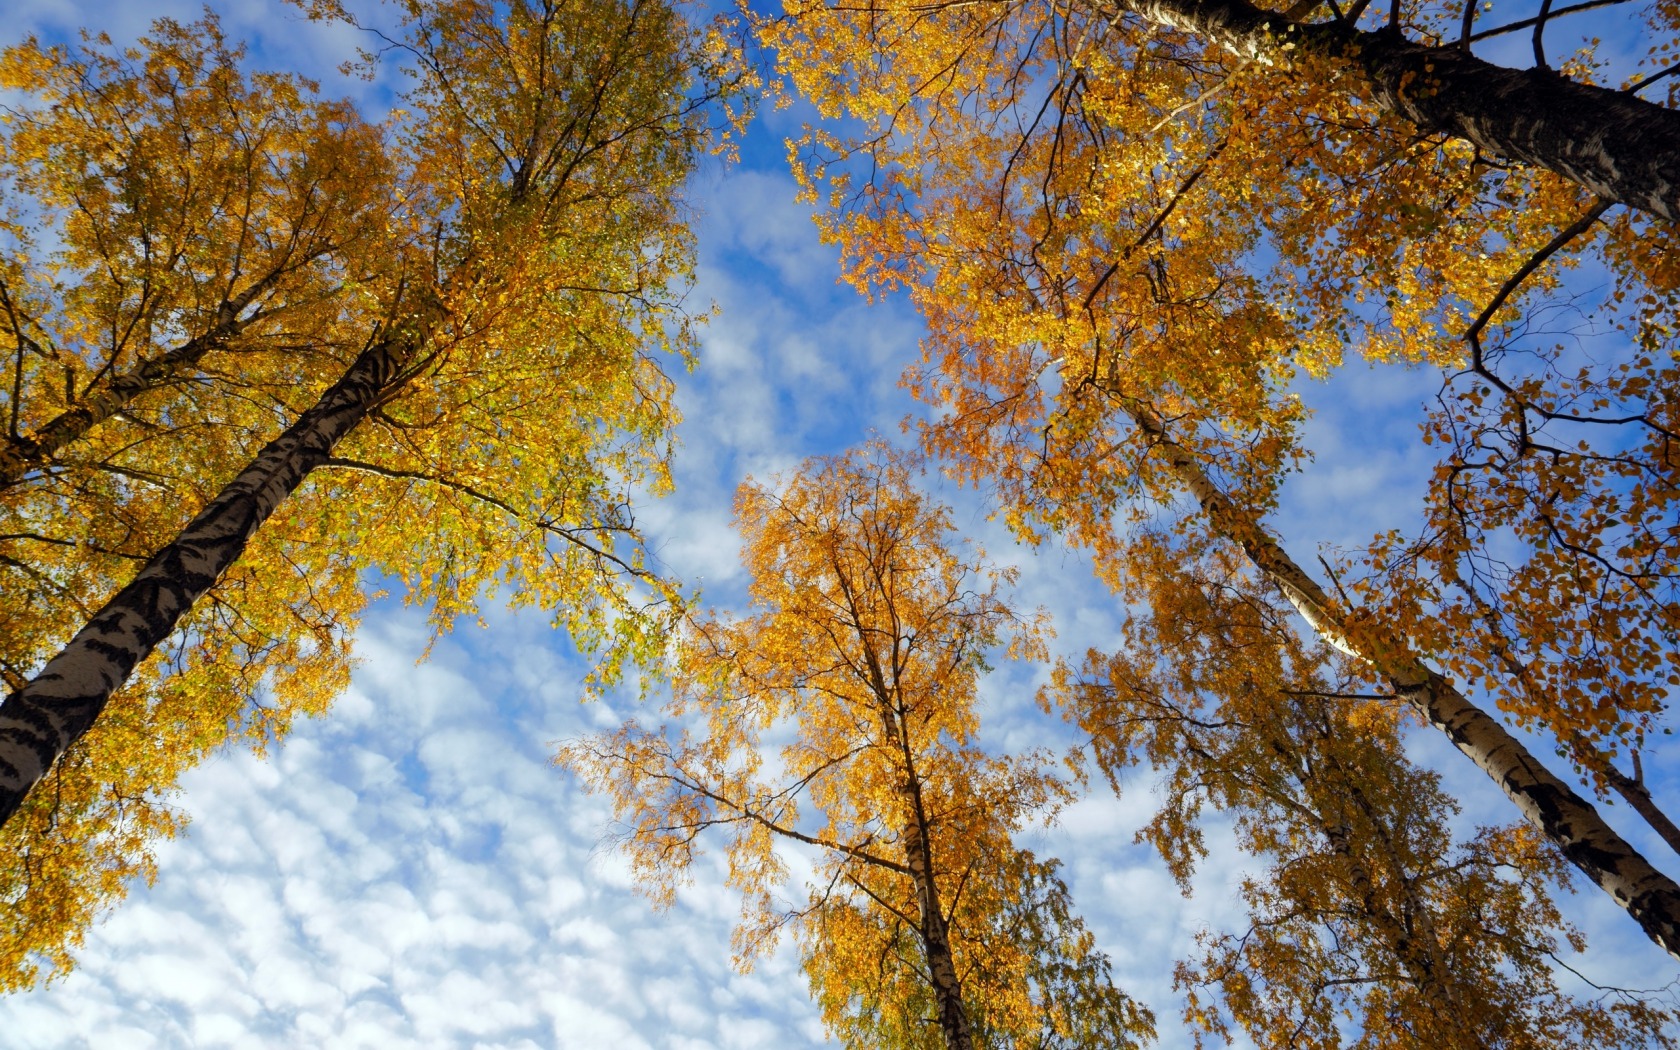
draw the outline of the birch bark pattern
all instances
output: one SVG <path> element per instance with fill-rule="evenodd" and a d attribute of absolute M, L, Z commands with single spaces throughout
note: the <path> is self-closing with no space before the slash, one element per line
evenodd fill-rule
<path fill-rule="evenodd" d="M 868 601 L 861 599 L 850 578 L 850 572 L 837 546 L 829 550 L 829 564 L 862 648 L 866 684 L 877 707 L 885 739 L 893 741 L 900 770 L 898 789 L 910 812 L 910 818 L 901 832 L 905 845 L 906 863 L 915 891 L 919 934 L 927 960 L 929 979 L 935 995 L 941 1029 L 948 1050 L 973 1050 L 973 1039 L 953 954 L 948 927 L 937 889 L 928 813 L 922 789 L 923 783 L 910 733 L 902 688 L 904 668 L 899 664 L 898 615 L 889 615 L 893 673 L 889 676 L 870 638 L 881 629 L 872 625 Z M 872 563 L 879 597 L 889 598 L 893 590 Z"/>
<path fill-rule="evenodd" d="M 948 1050 L 973 1050 L 974 1045 L 946 923 L 932 872 L 931 853 L 924 823 L 905 828 L 907 843 L 906 858 L 916 890 L 920 922 L 919 930 L 926 954 L 930 978 L 938 1005 L 939 1021 Z"/>
<path fill-rule="evenodd" d="M 1597 195 L 1673 221 L 1680 220 L 1680 113 L 1624 92 L 1578 82 L 1546 69 L 1514 69 L 1495 65 L 1453 45 L 1433 46 L 1408 40 L 1398 32 L 1362 30 L 1342 22 L 1300 23 L 1240 0 L 1116 0 L 1117 9 L 1151 22 L 1209 38 L 1244 58 L 1269 64 L 1292 49 L 1351 60 L 1368 78 L 1374 101 L 1385 110 L 1403 116 L 1426 132 L 1449 134 L 1469 142 L 1487 155 L 1548 169 Z"/>
<path fill-rule="evenodd" d="M 1340 617 L 1321 588 L 1252 516 L 1229 501 L 1186 450 L 1172 441 L 1160 419 L 1147 407 L 1133 403 L 1125 411 L 1206 512 L 1215 533 L 1240 546 L 1257 569 L 1280 590 L 1320 637 L 1341 651 L 1363 661 L 1389 682 L 1395 692 L 1496 782 L 1529 822 L 1542 830 L 1572 864 L 1627 911 L 1653 942 L 1680 959 L 1680 885 L 1657 869 L 1607 823 L 1592 804 L 1555 776 L 1493 717 L 1471 702 L 1445 677 L 1427 668 L 1404 640 L 1391 636 L 1367 640 Z"/>
<path fill-rule="evenodd" d="M 128 585 L 111 598 L 34 678 L 0 705 L 0 825 L 10 818 L 59 757 L 91 727 L 113 693 L 239 556 L 251 537 L 303 480 L 393 387 L 441 317 L 441 306 L 431 306 L 379 331 L 342 376 L 286 430 L 267 445 L 171 542 L 156 552 Z"/>

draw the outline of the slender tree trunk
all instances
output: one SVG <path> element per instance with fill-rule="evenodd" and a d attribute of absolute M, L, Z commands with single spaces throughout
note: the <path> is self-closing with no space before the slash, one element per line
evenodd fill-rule
<path fill-rule="evenodd" d="M 1324 641 L 1370 665 L 1401 697 L 1494 780 L 1529 822 L 1541 829 L 1570 862 L 1625 909 L 1657 945 L 1680 959 L 1680 886 L 1656 868 L 1604 821 L 1594 806 L 1549 771 L 1496 719 L 1468 700 L 1447 678 L 1426 667 L 1402 637 L 1351 630 L 1315 580 L 1302 570 L 1251 513 L 1233 504 L 1209 479 L 1193 455 L 1172 441 L 1158 415 L 1135 401 L 1127 410 L 1132 420 L 1199 503 L 1215 533 L 1240 546 L 1256 569 L 1276 585 Z"/>
<path fill-rule="evenodd" d="M 931 851 L 924 826 L 913 823 L 905 828 L 906 861 L 916 888 L 920 923 L 919 932 L 923 943 L 939 1014 L 939 1020 L 948 1050 L 973 1050 L 973 1037 L 962 998 L 959 978 L 950 944 L 949 934 L 931 867 Z"/>
<path fill-rule="evenodd" d="M 1492 64 L 1455 45 L 1433 46 L 1406 39 L 1400 32 L 1362 30 L 1342 22 L 1302 23 L 1241 0 L 1105 0 L 1122 12 L 1211 39 L 1245 58 L 1266 62 L 1275 61 L 1289 49 L 1351 59 L 1369 81 L 1371 99 L 1384 109 L 1403 116 L 1423 130 L 1463 138 L 1491 157 L 1546 168 L 1600 196 L 1675 221 L 1680 219 L 1680 113 L 1623 92 L 1574 81 L 1548 69 L 1513 69 Z"/>
<path fill-rule="evenodd" d="M 1418 890 L 1416 874 L 1407 870 L 1405 858 L 1395 849 L 1389 826 L 1359 786 L 1358 769 L 1350 772 L 1329 748 L 1336 729 L 1325 720 L 1315 727 L 1326 746 L 1327 763 L 1334 775 L 1326 784 L 1310 764 L 1302 777 L 1328 845 L 1347 865 L 1350 885 L 1358 899 L 1365 919 L 1381 930 L 1412 983 L 1448 1021 L 1435 1030 L 1451 1032 L 1456 1050 L 1487 1050 L 1480 1031 L 1454 983 L 1442 947 L 1431 905 Z M 1351 806 L 1369 827 L 1370 848 L 1379 851 L 1399 892 L 1399 914 L 1384 900 L 1361 852 L 1355 847 L 1344 810 L 1332 819 L 1324 806 Z"/>
<path fill-rule="evenodd" d="M 937 889 L 927 815 L 912 745 L 896 674 L 890 678 L 864 628 L 857 601 L 837 551 L 830 550 L 830 558 L 861 641 L 869 686 L 875 698 L 884 738 L 897 745 L 900 781 L 898 788 L 910 813 L 902 831 L 907 866 L 915 889 L 918 909 L 918 932 L 923 945 L 947 1050 L 972 1050 L 974 1045 L 944 914 Z M 899 650 L 894 636 L 894 653 Z"/>
<path fill-rule="evenodd" d="M 1466 1015 L 1462 1002 L 1447 973 L 1435 935 L 1433 918 L 1426 902 L 1418 900 L 1414 888 L 1408 881 L 1404 889 L 1415 929 L 1408 927 L 1405 917 L 1396 917 L 1381 898 L 1367 868 L 1351 844 L 1347 827 L 1326 822 L 1321 829 L 1332 851 L 1342 858 L 1347 870 L 1349 885 L 1359 902 L 1359 917 L 1377 927 L 1388 940 L 1407 977 L 1438 1011 L 1443 1012 L 1451 1021 L 1441 1028 L 1454 1031 L 1458 1050 L 1487 1050 L 1478 1030 Z"/>
<path fill-rule="evenodd" d="M 429 307 L 379 331 L 339 380 L 289 428 L 271 442 L 173 540 L 154 555 L 131 582 L 114 596 L 29 683 L 0 703 L 0 824 L 6 822 L 53 763 L 92 726 L 113 692 L 239 556 L 252 535 L 302 481 L 398 382 L 406 365 L 415 359 L 441 315 L 441 307 Z"/>
<path fill-rule="evenodd" d="M 1606 756 L 1598 755 L 1599 770 L 1609 784 L 1664 840 L 1676 853 L 1680 853 L 1680 829 L 1668 815 L 1654 803 L 1642 776 L 1629 777 L 1614 766 Z"/>

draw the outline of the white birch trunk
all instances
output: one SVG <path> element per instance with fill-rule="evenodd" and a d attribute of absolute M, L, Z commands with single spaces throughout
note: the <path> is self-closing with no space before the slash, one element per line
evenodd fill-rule
<path fill-rule="evenodd" d="M 1468 700 L 1447 678 L 1426 667 L 1402 637 L 1392 635 L 1372 641 L 1350 629 L 1318 584 L 1296 564 L 1252 514 L 1234 505 L 1211 481 L 1192 454 L 1172 441 L 1159 418 L 1143 406 L 1133 406 L 1128 414 L 1202 507 L 1216 534 L 1242 547 L 1252 564 L 1280 589 L 1311 626 L 1328 643 L 1370 665 L 1411 706 L 1495 781 L 1530 823 L 1542 830 L 1576 868 L 1623 907 L 1658 946 L 1680 959 L 1680 886 L 1652 865 L 1602 818 L 1594 806 L 1553 774 L 1492 716 Z"/>
<path fill-rule="evenodd" d="M 963 1004 L 959 978 L 931 864 L 931 849 L 925 825 L 917 823 L 906 828 L 906 861 L 916 888 L 920 925 L 919 931 L 923 944 L 947 1050 L 973 1050 L 974 1044 L 966 1010 Z"/>

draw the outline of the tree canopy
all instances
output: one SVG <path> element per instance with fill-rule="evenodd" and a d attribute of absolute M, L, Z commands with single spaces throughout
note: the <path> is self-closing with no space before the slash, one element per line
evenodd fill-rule
<path fill-rule="evenodd" d="M 1186 1020 L 1194 1030 L 1227 1040 L 1237 1027 L 1258 1046 L 1453 1047 L 1670 1046 L 1671 1013 L 1630 992 L 1562 994 L 1551 967 L 1565 943 L 1580 951 L 1582 934 L 1562 922 L 1551 887 L 1570 885 L 1560 855 L 1529 825 L 1482 827 L 1461 837 L 1452 828 L 1459 809 L 1433 774 L 1404 757 L 1401 712 L 1373 691 L 1369 673 L 1321 643 L 1307 647 L 1288 623 L 1288 610 L 1231 548 L 1189 546 L 1157 533 L 1137 544 L 1151 566 L 1125 594 L 1135 602 L 1116 651 L 1088 653 L 1081 666 L 1062 666 L 1051 694 L 1089 736 L 1092 758 L 1118 791 L 1129 768 L 1147 764 L 1165 777 L 1161 808 L 1143 831 L 1184 888 L 1205 852 L 1204 810 L 1234 816 L 1238 842 L 1264 868 L 1244 878 L 1239 890 L 1249 913 L 1247 929 L 1203 931 L 1200 956 L 1179 963 L 1176 982 L 1187 994 Z"/>
<path fill-rule="evenodd" d="M 1510 20 L 1489 4 L 1130 0 L 790 1 L 780 14 L 744 15 L 816 120 L 789 152 L 847 278 L 870 296 L 906 291 L 928 328 L 906 382 L 928 407 L 921 443 L 1032 544 L 1058 537 L 1088 548 L 1126 621 L 1118 642 L 1058 668 L 1041 701 L 1079 727 L 1082 757 L 1116 788 L 1140 765 L 1161 776 L 1159 809 L 1140 833 L 1186 889 L 1221 818 L 1251 864 L 1238 889 L 1246 928 L 1208 929 L 1174 973 L 1195 1039 L 1284 1047 L 1672 1046 L 1673 1012 L 1628 989 L 1573 993 L 1558 956 L 1585 943 L 1558 905 L 1575 877 L 1610 895 L 1660 948 L 1680 957 L 1680 886 L 1601 811 L 1615 794 L 1680 849 L 1641 765 L 1680 681 L 1676 427 L 1680 132 L 1674 3 L 1641 6 L 1649 51 L 1625 59 L 1595 41 L 1558 52 L 1568 20 L 1623 1 L 1593 0 Z M 64 971 L 87 924 L 151 866 L 151 844 L 182 824 L 168 800 L 184 769 L 233 741 L 262 749 L 344 688 L 354 630 L 377 579 L 424 607 L 438 633 L 494 596 L 543 609 L 596 661 L 590 695 L 648 664 L 664 718 L 565 744 L 558 762 L 611 801 L 633 872 L 658 903 L 670 904 L 713 841 L 743 902 L 734 958 L 745 969 L 789 931 L 825 1026 L 848 1046 L 1133 1047 L 1155 1038 L 1155 1014 L 1120 989 L 1056 862 L 1022 845 L 1086 787 L 1051 751 L 983 748 L 979 696 L 991 659 L 1047 660 L 1048 623 L 1005 600 L 1014 577 L 956 538 L 950 512 L 917 487 L 913 457 L 876 443 L 738 490 L 747 608 L 697 612 L 644 546 L 634 504 L 669 487 L 677 368 L 695 360 L 688 180 L 702 151 L 727 144 L 752 68 L 665 0 L 401 0 L 386 26 L 316 0 L 303 7 L 363 33 L 365 71 L 394 60 L 408 72 L 399 110 L 377 122 L 297 76 L 257 72 L 216 21 L 158 22 L 139 44 L 17 45 L 1 54 L 0 323 L 0 678 L 0 990 Z M 1440 381 L 1416 419 L 1432 472 L 1420 506 L 1353 549 L 1310 550 L 1277 524 L 1289 476 L 1314 469 L 1302 392 L 1362 362 L 1415 369 Z M 1414 724 L 1440 730 L 1514 802 L 1523 823 L 1466 828 L 1441 779 L 1405 749 Z"/>
<path fill-rule="evenodd" d="M 1394 695 L 1448 734 L 1578 866 L 1672 952 L 1680 947 L 1680 891 L 1472 698 L 1480 691 L 1524 727 L 1546 730 L 1590 781 L 1640 799 L 1642 786 L 1620 770 L 1655 729 L 1678 669 L 1673 468 L 1673 267 L 1671 205 L 1603 182 L 1565 157 L 1609 157 L 1620 128 L 1641 139 L 1642 164 L 1674 164 L 1674 112 L 1637 96 L 1664 78 L 1675 30 L 1665 6 L 1643 9 L 1655 44 L 1612 86 L 1590 48 L 1553 65 L 1542 36 L 1550 15 L 1500 28 L 1450 4 L 1300 5 L 1282 13 L 1236 4 L 872 4 L 795 6 L 760 25 L 790 85 L 838 122 L 813 126 L 798 149 L 798 166 L 854 281 L 872 291 L 906 288 L 930 327 L 912 388 L 941 412 L 924 436 L 960 476 L 991 488 L 1023 536 L 1057 532 L 1093 548 L 1111 581 L 1135 575 L 1128 524 L 1165 507 L 1189 511 L 1182 527 L 1238 546 L 1327 641 L 1372 664 Z M 1418 525 L 1401 521 L 1316 580 L 1265 525 L 1284 475 L 1304 464 L 1296 384 L 1333 373 L 1353 356 L 1439 368 L 1442 394 L 1420 419 L 1440 460 Z M 1550 340 L 1536 318 L 1571 265 L 1610 274 L 1591 306 L 1599 325 Z M 1536 64 L 1503 71 L 1474 56 L 1476 38 L 1529 28 Z"/>
<path fill-rule="evenodd" d="M 399 581 L 442 630 L 498 586 L 516 603 L 547 607 L 614 680 L 626 661 L 654 653 L 677 592 L 645 564 L 631 510 L 632 493 L 661 489 L 673 412 L 666 366 L 690 353 L 690 321 L 678 303 L 691 261 L 679 190 L 696 154 L 711 138 L 720 83 L 703 34 L 665 4 L 407 4 L 402 34 L 389 39 L 413 66 L 407 107 L 378 129 L 294 78 L 247 73 L 211 17 L 190 27 L 162 21 L 139 47 L 120 51 L 97 37 L 72 50 L 27 43 L 6 52 L 7 83 L 27 100 L 7 116 L 6 329 L 11 348 L 6 551 L 9 697 L 0 711 L 0 769 L 7 792 L 5 982 L 28 983 L 42 959 L 60 968 L 93 915 L 149 864 L 148 841 L 177 827 L 165 798 L 182 770 L 239 734 L 261 746 L 299 713 L 324 709 L 346 678 L 346 646 L 370 569 Z M 167 659 L 138 663 L 160 643 Z"/>

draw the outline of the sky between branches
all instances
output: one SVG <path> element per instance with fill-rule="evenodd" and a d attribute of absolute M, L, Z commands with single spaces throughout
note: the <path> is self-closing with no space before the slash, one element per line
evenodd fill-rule
<path fill-rule="evenodd" d="M 75 973 L 55 985 L 0 1001 L 0 1030 L 11 1047 L 360 1046 L 793 1047 L 823 1043 L 793 952 L 785 951 L 743 976 L 731 970 L 727 937 L 738 907 L 716 863 L 704 864 L 674 910 L 659 915 L 636 893 L 607 841 L 606 808 L 548 765 L 554 741 L 616 724 L 633 711 L 632 699 L 580 707 L 581 661 L 539 615 L 490 614 L 486 629 L 463 625 L 418 665 L 428 632 L 418 613 L 386 600 L 369 612 L 357 645 L 362 667 L 331 716 L 303 723 L 268 760 L 231 752 L 188 774 L 179 804 L 194 820 L 187 836 L 160 849 L 158 885 L 139 889 L 90 937 Z M 822 246 L 785 170 L 782 142 L 804 119 L 798 108 L 766 115 L 750 129 L 739 166 L 708 163 L 694 182 L 701 264 L 691 308 L 717 304 L 694 374 L 677 376 L 683 414 L 673 496 L 639 509 L 664 568 L 701 586 L 707 602 L 738 608 L 743 581 L 728 509 L 736 485 L 877 435 L 901 442 L 900 420 L 919 410 L 897 384 L 920 336 L 917 320 L 902 301 L 871 306 L 837 282 L 837 252 Z M 1241 913 L 1230 898 L 1240 871 L 1228 834 L 1215 834 L 1193 898 L 1182 898 L 1155 857 L 1130 839 L 1152 808 L 1150 773 L 1136 772 L 1121 800 L 1099 786 L 1028 845 L 1063 860 L 1076 903 L 1115 962 L 1115 982 L 1159 1012 L 1164 1050 L 1188 1046 L 1169 976 L 1199 928 L 1235 924 Z M 1277 525 L 1293 547 L 1359 543 L 1381 528 L 1411 524 L 1430 462 L 1416 436 L 1417 406 L 1439 386 L 1436 374 L 1356 367 L 1301 392 L 1315 410 L 1305 442 L 1317 460 L 1288 484 Z M 1077 554 L 1019 549 L 976 496 L 929 480 L 958 510 L 954 521 L 997 560 L 1023 565 L 1016 606 L 1050 610 L 1063 655 L 1112 643 L 1120 611 Z M 229 40 L 250 42 L 253 67 L 306 71 L 376 115 L 386 88 L 342 79 L 333 70 L 356 46 L 351 31 L 314 25 L 264 0 L 218 5 Z M 1668 982 L 1675 969 L 1610 902 L 1593 893 L 1563 903 L 1594 944 L 1582 967 L 1603 983 L 1648 987 Z M 1031 700 L 1048 668 L 1001 665 L 984 686 L 981 743 L 996 750 L 1074 742 L 1070 731 Z M 155 0 L 109 15 L 99 3 L 12 3 L 2 35 L 64 41 L 82 24 L 130 41 L 156 16 L 198 18 L 195 3 Z M 1413 750 L 1465 804 L 1464 827 L 1514 817 L 1487 780 L 1430 736 Z M 1614 809 L 1608 813 L 1654 859 L 1662 848 Z M 1661 754 L 1649 763 L 1658 797 L 1674 797 Z"/>

